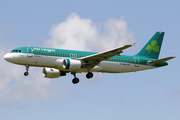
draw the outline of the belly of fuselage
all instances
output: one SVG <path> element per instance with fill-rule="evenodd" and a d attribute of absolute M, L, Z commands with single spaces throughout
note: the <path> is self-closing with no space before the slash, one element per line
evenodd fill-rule
<path fill-rule="evenodd" d="M 67 59 L 66 58 L 60 57 L 44 56 L 40 55 L 34 55 L 34 54 L 27 56 L 27 54 L 23 53 L 18 53 L 15 57 L 15 64 L 24 65 L 28 65 L 38 67 L 50 67 L 60 69 L 58 70 L 73 72 L 71 71 L 78 72 L 88 72 L 86 68 L 81 68 L 77 70 L 73 70 L 69 71 L 70 70 L 65 69 L 62 67 L 62 63 L 63 59 Z M 98 72 L 115 73 L 120 73 L 131 72 L 155 68 L 152 66 L 145 65 L 137 64 L 139 65 L 132 63 L 119 62 L 109 61 L 101 61 L 99 65 L 95 66 L 92 70 L 91 68 L 91 72 Z"/>

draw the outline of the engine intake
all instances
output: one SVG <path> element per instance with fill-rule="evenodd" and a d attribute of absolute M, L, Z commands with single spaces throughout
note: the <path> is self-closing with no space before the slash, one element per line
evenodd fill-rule
<path fill-rule="evenodd" d="M 65 76 L 66 74 L 67 73 L 54 68 L 43 68 L 43 71 L 42 71 L 44 75 L 44 77 L 49 78 L 57 78 L 61 76 Z"/>
<path fill-rule="evenodd" d="M 82 67 L 82 64 L 80 60 L 66 59 L 64 59 L 63 62 L 63 68 L 68 70 L 72 70 L 79 69 Z"/>

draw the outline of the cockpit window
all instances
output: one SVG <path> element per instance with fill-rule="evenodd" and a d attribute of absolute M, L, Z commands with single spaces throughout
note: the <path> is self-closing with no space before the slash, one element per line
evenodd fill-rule
<path fill-rule="evenodd" d="M 21 50 L 13 50 L 10 52 L 21 52 Z"/>

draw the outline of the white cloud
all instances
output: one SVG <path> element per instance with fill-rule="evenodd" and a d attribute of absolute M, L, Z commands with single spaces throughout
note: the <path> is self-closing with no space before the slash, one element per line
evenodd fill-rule
<path fill-rule="evenodd" d="M 119 19 L 113 18 L 108 19 L 104 24 L 104 32 L 100 34 L 99 26 L 93 24 L 93 23 L 90 19 L 86 19 L 80 18 L 81 17 L 73 12 L 66 20 L 62 22 L 57 25 L 54 25 L 50 31 L 51 39 L 45 41 L 43 46 L 50 47 L 65 49 L 87 50 L 94 51 L 101 51 L 109 49 L 120 46 L 126 44 L 133 43 L 134 40 L 133 33 L 128 30 L 127 26 L 127 22 L 121 16 Z M 30 74 L 27 78 L 23 74 L 25 70 L 25 66 L 14 65 L 5 61 L 2 57 L 11 50 L 6 49 L 1 44 L 0 49 L 0 57 L 3 59 L 0 59 L 1 68 L 0 71 L 1 75 L 0 76 L 0 100 L 1 104 L 7 106 L 9 102 L 14 102 L 22 100 L 33 99 L 33 98 L 48 99 L 53 97 L 53 95 L 48 88 L 51 84 L 51 80 L 47 79 L 44 79 L 41 72 L 42 68 L 30 68 Z"/>
<path fill-rule="evenodd" d="M 75 13 L 72 13 L 66 20 L 58 24 L 53 26 L 50 31 L 50 35 L 52 38 L 45 41 L 45 44 L 42 46 L 64 49 L 86 50 L 97 51 L 101 51 L 114 48 L 114 47 L 118 47 L 127 44 L 131 44 L 134 42 L 134 38 L 133 33 L 128 30 L 127 23 L 122 16 L 119 19 L 113 18 L 108 19 L 104 24 L 104 32 L 100 34 L 99 28 L 97 25 L 93 25 L 93 22 L 89 19 L 80 18 L 80 16 Z"/>
<path fill-rule="evenodd" d="M 46 80 L 43 78 L 44 77 L 39 75 L 40 71 L 38 71 L 39 69 L 30 68 L 30 75 L 27 77 L 26 78 L 23 74 L 25 70 L 25 68 L 24 66 L 15 65 L 7 62 L 3 59 L 3 57 L 5 54 L 6 53 L 10 51 L 5 50 L 1 45 L 0 50 L 0 56 L 2 59 L 0 59 L 1 68 L 0 73 L 1 73 L 0 78 L 0 100 L 2 103 L 7 102 L 15 102 L 21 100 L 31 99 L 36 98 L 47 99 L 52 97 L 53 96 L 49 91 L 47 88 L 47 87 L 50 83 L 50 81 L 48 80 Z M 23 67 L 24 67 L 24 69 L 22 68 Z"/>

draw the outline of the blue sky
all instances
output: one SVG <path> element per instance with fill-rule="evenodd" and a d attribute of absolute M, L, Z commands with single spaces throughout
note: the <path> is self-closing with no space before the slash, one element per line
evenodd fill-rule
<path fill-rule="evenodd" d="M 74 1 L 70 0 L 53 0 L 49 1 L 45 0 L 33 0 L 29 1 L 19 0 L 14 1 L 12 0 L 7 1 L 3 0 L 0 3 L 0 40 L 1 70 L 0 85 L 0 119 L 5 120 L 19 120 L 23 119 L 30 120 L 37 120 L 42 119 L 47 120 L 52 119 L 57 120 L 62 119 L 67 120 L 71 119 L 76 120 L 83 120 L 102 119 L 107 120 L 111 119 L 134 120 L 145 120 L 160 119 L 167 120 L 171 119 L 176 120 L 180 120 L 180 78 L 178 74 L 180 69 L 179 60 L 179 39 L 180 3 L 178 0 L 153 0 L 149 1 L 139 0 L 135 1 L 129 0 L 124 1 L 118 0 L 93 0 L 89 1 L 83 0 L 78 0 Z M 94 78 L 90 80 L 85 79 L 85 74 L 77 74 L 81 81 L 76 86 L 71 83 L 73 76 L 69 74 L 65 77 L 61 77 L 54 80 L 43 78 L 42 73 L 42 68 L 30 68 L 30 75 L 24 78 L 23 74 L 26 67 L 11 64 L 6 62 L 3 58 L 4 54 L 17 47 L 24 46 L 41 46 L 74 49 L 79 47 L 71 45 L 81 44 L 80 50 L 89 50 L 93 51 L 110 49 L 112 45 L 114 47 L 127 43 L 132 43 L 136 42 L 136 46 L 125 51 L 123 54 L 136 54 L 145 44 L 156 31 L 164 31 L 165 33 L 163 44 L 161 49 L 160 58 L 171 56 L 176 56 L 176 58 L 170 61 L 168 66 L 161 68 L 133 73 L 115 74 L 95 74 Z M 116 23 L 120 25 L 121 31 L 127 34 L 116 33 L 121 37 L 114 37 L 113 31 L 118 31 L 117 26 L 111 27 Z M 77 35 L 77 30 L 81 39 L 76 40 L 72 35 Z M 63 38 L 67 41 L 57 41 L 65 35 L 63 34 L 69 34 Z M 72 25 L 73 21 L 76 26 Z M 63 32 L 58 33 L 59 30 Z"/>

